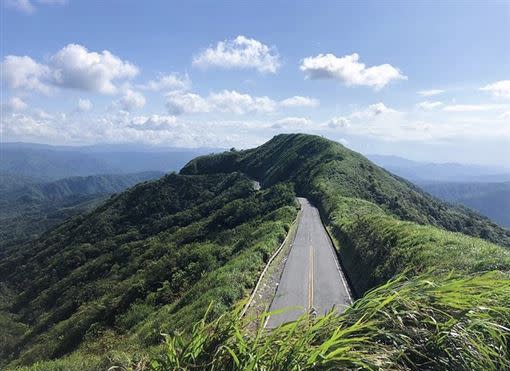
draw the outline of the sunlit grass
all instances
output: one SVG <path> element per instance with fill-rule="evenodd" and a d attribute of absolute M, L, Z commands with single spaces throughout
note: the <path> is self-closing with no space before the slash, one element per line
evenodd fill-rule
<path fill-rule="evenodd" d="M 286 324 L 273 330 L 265 330 L 261 327 L 254 333 L 243 332 L 243 324 L 234 312 L 209 323 L 204 319 L 195 326 L 191 335 L 180 333 L 166 336 L 166 351 L 162 356 L 152 361 L 151 367 L 155 370 L 285 370 L 324 369 L 434 369 L 467 370 L 501 370 L 510 368 L 507 343 L 510 330 L 507 326 L 510 321 L 510 276 L 499 271 L 473 275 L 443 274 L 428 274 L 410 279 L 401 276 L 368 293 L 341 316 L 331 313 L 324 317 L 314 320 L 304 316 L 297 321 Z"/>

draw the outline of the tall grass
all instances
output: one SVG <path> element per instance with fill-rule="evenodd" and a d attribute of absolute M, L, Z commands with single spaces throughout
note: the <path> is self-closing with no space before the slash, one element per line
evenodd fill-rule
<path fill-rule="evenodd" d="M 332 312 L 326 316 L 315 320 L 305 316 L 296 321 L 270 331 L 260 328 L 253 333 L 247 333 L 235 312 L 208 323 L 207 316 L 194 327 L 191 336 L 181 333 L 165 335 L 166 351 L 150 363 L 152 370 L 287 370 L 330 369 L 403 370 L 408 369 L 431 370 L 499 370 L 510 369 L 508 343 L 510 316 L 510 275 L 495 271 L 482 274 L 467 275 L 430 273 L 409 279 L 403 275 L 368 293 L 340 316 Z"/>

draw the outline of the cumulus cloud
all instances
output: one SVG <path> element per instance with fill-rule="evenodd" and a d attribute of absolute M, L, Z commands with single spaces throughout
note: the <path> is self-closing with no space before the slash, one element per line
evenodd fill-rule
<path fill-rule="evenodd" d="M 167 130 L 175 126 L 177 122 L 176 116 L 158 115 L 152 115 L 150 116 L 142 116 L 134 117 L 130 122 L 129 126 L 138 130 L 150 130 L 154 131 Z"/>
<path fill-rule="evenodd" d="M 217 92 L 212 92 L 208 96 L 204 97 L 198 94 L 184 91 L 173 91 L 166 94 L 166 105 L 169 113 L 173 115 L 181 115 L 187 113 L 223 112 L 236 114 L 259 113 L 268 113 L 277 111 L 281 107 L 289 108 L 302 107 L 315 107 L 319 105 L 319 101 L 313 98 L 298 96 L 291 97 L 278 101 L 272 99 L 266 96 L 254 96 L 233 90 L 224 90 Z"/>
<path fill-rule="evenodd" d="M 280 105 L 284 107 L 316 107 L 320 105 L 319 100 L 313 98 L 301 96 L 295 96 L 288 98 L 281 101 Z"/>
<path fill-rule="evenodd" d="M 334 117 L 329 120 L 326 122 L 326 126 L 333 129 L 342 128 L 346 128 L 350 126 L 350 120 L 347 118 L 339 116 L 340 117 Z"/>
<path fill-rule="evenodd" d="M 491 92 L 495 97 L 510 98 L 510 80 L 502 80 L 485 86 L 481 88 L 479 90 Z"/>
<path fill-rule="evenodd" d="M 217 110 L 225 112 L 229 112 L 239 114 L 243 114 L 249 112 L 273 112 L 276 108 L 276 102 L 266 96 L 258 97 L 253 97 L 248 94 L 243 94 L 233 90 L 232 91 L 224 90 L 218 93 L 212 93 L 208 99 Z"/>
<path fill-rule="evenodd" d="M 397 113 L 398 111 L 388 107 L 384 104 L 384 103 L 380 102 L 375 104 L 369 105 L 366 109 L 358 111 L 353 112 L 351 115 L 352 118 L 362 119 L 363 118 L 369 118 L 379 116 L 384 114 L 393 113 Z"/>
<path fill-rule="evenodd" d="M 145 107 L 146 99 L 141 93 L 128 89 L 118 101 L 118 105 L 125 111 L 131 111 Z"/>
<path fill-rule="evenodd" d="M 276 129 L 289 129 L 298 130 L 303 128 L 312 124 L 312 121 L 309 119 L 301 117 L 287 117 L 278 120 L 274 122 L 271 128 Z"/>
<path fill-rule="evenodd" d="M 121 59 L 105 49 L 102 53 L 90 52 L 83 46 L 76 44 L 69 44 L 54 55 L 51 59 L 51 65 L 54 84 L 62 87 L 78 89 L 97 92 L 105 94 L 112 94 L 117 92 L 117 87 L 115 81 L 132 78 L 136 76 L 139 72 L 137 67 L 130 63 Z"/>
<path fill-rule="evenodd" d="M 81 99 L 81 97 L 78 101 L 77 106 L 77 111 L 82 112 L 90 111 L 92 107 L 92 103 L 91 102 L 89 99 Z"/>
<path fill-rule="evenodd" d="M 17 97 L 11 97 L 7 102 L 2 104 L 3 108 L 8 112 L 17 112 L 25 110 L 28 106 L 21 98 Z"/>
<path fill-rule="evenodd" d="M 355 53 L 342 57 L 338 57 L 332 54 L 320 54 L 314 57 L 308 57 L 303 60 L 300 68 L 308 79 L 335 79 L 340 81 L 349 86 L 368 86 L 377 90 L 381 89 L 393 80 L 404 80 L 408 78 L 403 75 L 399 69 L 389 64 L 385 64 L 369 67 L 359 61 L 359 55 Z"/>
<path fill-rule="evenodd" d="M 439 107 L 443 105 L 443 103 L 439 101 L 425 101 L 418 103 L 417 106 L 419 109 L 426 110 L 432 110 Z"/>
<path fill-rule="evenodd" d="M 175 115 L 181 115 L 187 113 L 196 113 L 209 112 L 210 106 L 206 99 L 197 94 L 191 93 L 186 93 L 178 91 L 174 91 L 166 94 L 166 106 L 170 114 Z"/>
<path fill-rule="evenodd" d="M 431 89 L 429 90 L 422 90 L 417 92 L 418 94 L 422 96 L 427 97 L 438 95 L 443 93 L 444 91 L 445 90 L 437 89 Z"/>
<path fill-rule="evenodd" d="M 234 91 L 225 90 L 218 92 L 214 92 L 205 97 L 193 93 L 177 91 L 171 92 L 166 95 L 166 105 L 170 114 L 175 115 L 180 115 L 186 113 L 201 113 L 215 111 L 232 113 L 237 114 L 243 114 L 253 112 L 272 112 L 276 110 L 278 103 L 266 96 L 256 97 Z"/>
<path fill-rule="evenodd" d="M 204 50 L 193 58 L 193 65 L 201 68 L 216 67 L 230 69 L 245 69 L 252 68 L 264 73 L 276 73 L 280 66 L 280 58 L 276 50 L 264 44 L 257 40 L 248 38 L 239 34 L 235 39 L 222 41 L 218 42 L 216 47 L 211 47 Z"/>
<path fill-rule="evenodd" d="M 157 79 L 148 81 L 146 84 L 138 86 L 142 89 L 154 91 L 171 90 L 186 90 L 190 89 L 191 85 L 191 81 L 187 75 L 181 76 L 175 73 L 164 75 L 159 75 Z"/>
<path fill-rule="evenodd" d="M 50 87 L 48 84 L 51 74 L 51 70 L 48 66 L 38 63 L 28 56 L 19 56 L 7 55 L 2 63 L 2 82 L 12 89 L 19 90 L 35 91 L 46 94 L 50 92 Z"/>
<path fill-rule="evenodd" d="M 105 94 L 112 94 L 118 91 L 117 83 L 133 78 L 139 73 L 138 68 L 132 64 L 119 58 L 106 50 L 100 53 L 88 51 L 85 47 L 77 44 L 70 44 L 51 56 L 47 64 L 41 64 L 26 56 L 6 56 L 2 64 L 4 74 L 3 79 L 9 88 L 48 93 L 53 86 L 77 89 Z"/>

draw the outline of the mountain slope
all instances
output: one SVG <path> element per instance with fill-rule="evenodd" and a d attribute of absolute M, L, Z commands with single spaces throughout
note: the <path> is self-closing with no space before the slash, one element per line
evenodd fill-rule
<path fill-rule="evenodd" d="M 164 173 L 156 172 L 146 172 L 142 173 L 119 175 L 107 175 L 65 178 L 57 181 L 42 183 L 34 183 L 32 179 L 26 181 L 18 176 L 17 187 L 10 181 L 10 189 L 0 194 L 0 247 L 12 246 L 28 239 L 33 238 L 50 228 L 70 217 L 92 209 L 103 201 L 111 194 L 121 191 L 140 182 L 161 177 Z"/>
<path fill-rule="evenodd" d="M 10 327 L 24 329 L 3 341 L 0 359 L 16 360 L 18 364 L 62 356 L 93 338 L 92 347 L 103 334 L 115 333 L 120 342 L 127 342 L 123 335 L 136 332 L 134 326 L 145 324 L 133 341 L 148 345 L 160 342 L 160 331 L 187 328 L 202 316 L 211 300 L 216 300 L 211 312 L 221 314 L 246 295 L 257 279 L 258 271 L 283 238 L 296 213 L 294 195 L 290 187 L 278 186 L 255 192 L 251 180 L 237 172 L 224 176 L 186 176 L 171 174 L 157 181 L 138 185 L 112 198 L 92 212 L 70 220 L 45 234 L 37 240 L 13 250 L 0 264 L 0 275 L 4 289 L 4 321 L 9 318 Z M 160 311 L 165 311 L 165 316 L 155 316 Z"/>

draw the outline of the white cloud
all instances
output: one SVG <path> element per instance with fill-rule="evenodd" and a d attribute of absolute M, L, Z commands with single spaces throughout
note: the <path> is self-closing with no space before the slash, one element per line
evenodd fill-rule
<path fill-rule="evenodd" d="M 314 57 L 308 57 L 303 60 L 300 68 L 305 74 L 306 78 L 313 79 L 335 79 L 343 82 L 348 86 L 368 86 L 377 90 L 381 89 L 393 80 L 404 80 L 408 78 L 403 75 L 399 69 L 388 64 L 384 64 L 370 67 L 366 67 L 363 63 L 359 62 L 359 55 L 355 53 L 342 57 L 338 57 L 332 54 L 320 54 Z"/>
<path fill-rule="evenodd" d="M 327 126 L 333 129 L 342 128 L 346 128 L 350 126 L 350 120 L 347 118 L 339 116 L 340 117 L 334 117 L 329 120 L 324 124 Z"/>
<path fill-rule="evenodd" d="M 193 65 L 204 68 L 211 67 L 217 67 L 229 69 L 235 68 L 240 69 L 252 68 L 264 73 L 276 73 L 281 65 L 277 51 L 271 48 L 257 40 L 248 38 L 239 34 L 235 39 L 218 42 L 215 48 L 211 47 L 206 49 L 193 58 Z"/>
<path fill-rule="evenodd" d="M 443 93 L 444 91 L 445 90 L 437 89 L 429 89 L 431 90 L 426 90 L 418 91 L 417 93 L 422 96 L 427 97 L 438 95 Z"/>
<path fill-rule="evenodd" d="M 240 93 L 234 90 L 224 90 L 219 92 L 214 92 L 205 97 L 199 95 L 194 93 L 176 91 L 166 94 L 166 105 L 170 114 L 175 115 L 180 115 L 186 113 L 201 113 L 215 111 L 239 114 L 244 114 L 252 112 L 272 112 L 276 110 L 278 103 L 266 96 L 254 97 L 248 94 Z"/>
<path fill-rule="evenodd" d="M 419 109 L 426 110 L 432 110 L 439 107 L 443 105 L 443 103 L 439 101 L 425 101 L 418 103 L 417 106 Z"/>
<path fill-rule="evenodd" d="M 31 14 L 35 12 L 36 8 L 32 0 L 4 0 L 7 7 L 11 8 L 26 14 Z M 35 0 L 35 2 L 44 5 L 65 5 L 67 2 L 67 0 Z"/>
<path fill-rule="evenodd" d="M 211 93 L 207 100 L 216 108 L 214 109 L 224 112 L 229 112 L 239 114 L 243 114 L 249 112 L 273 112 L 276 108 L 276 102 L 266 96 L 258 97 L 253 97 L 248 94 L 243 94 L 233 90 L 232 91 L 224 90 L 217 93 Z"/>
<path fill-rule="evenodd" d="M 131 111 L 137 109 L 144 108 L 146 101 L 145 97 L 141 93 L 128 89 L 124 94 L 118 101 L 118 103 L 123 110 L 127 111 Z"/>
<path fill-rule="evenodd" d="M 392 113 L 398 113 L 398 111 L 388 107 L 381 102 L 378 103 L 370 105 L 365 109 L 360 111 L 356 111 L 351 114 L 351 118 L 361 119 L 366 118 L 370 118 L 385 114 Z"/>
<path fill-rule="evenodd" d="M 300 96 L 295 96 L 285 99 L 280 102 L 280 105 L 284 107 L 318 107 L 320 103 L 318 99 L 308 97 Z"/>
<path fill-rule="evenodd" d="M 9 88 L 46 93 L 50 91 L 52 86 L 77 89 L 107 94 L 117 93 L 117 83 L 135 77 L 138 73 L 137 67 L 128 62 L 123 60 L 106 50 L 100 53 L 90 52 L 83 46 L 76 44 L 69 44 L 54 55 L 50 57 L 48 64 L 41 64 L 26 56 L 6 56 L 2 64 L 3 72 L 3 79 Z"/>
<path fill-rule="evenodd" d="M 487 91 L 493 94 L 494 96 L 499 97 L 506 98 L 510 98 L 510 80 L 502 80 L 485 86 L 481 88 L 480 89 L 480 90 L 485 91 Z"/>
<path fill-rule="evenodd" d="M 2 82 L 12 89 L 19 90 L 35 91 L 46 94 L 50 92 L 50 86 L 47 84 L 50 76 L 51 72 L 49 67 L 38 63 L 28 56 L 16 56 L 10 55 L 5 57 L 2 63 Z"/>
<path fill-rule="evenodd" d="M 173 73 L 165 75 L 161 75 L 155 80 L 151 80 L 147 82 L 147 84 L 138 86 L 142 89 L 154 91 L 171 90 L 186 90 L 190 89 L 191 85 L 191 81 L 187 75 L 183 76 Z"/>
<path fill-rule="evenodd" d="M 11 97 L 7 102 L 2 104 L 3 108 L 8 112 L 17 112 L 25 110 L 28 106 L 21 98 L 17 97 Z"/>
<path fill-rule="evenodd" d="M 107 94 L 112 94 L 117 92 L 117 87 L 114 83 L 119 80 L 130 79 L 136 76 L 139 72 L 137 67 L 130 63 L 122 60 L 105 49 L 102 53 L 90 52 L 83 46 L 76 44 L 69 44 L 54 55 L 51 59 L 51 65 L 54 84 L 66 88 L 73 88 Z"/>
<path fill-rule="evenodd" d="M 157 115 L 153 115 L 149 116 L 142 116 L 134 117 L 131 121 L 129 125 L 130 127 L 135 128 L 139 130 L 151 130 L 155 131 L 172 129 L 171 128 L 176 126 L 177 120 L 175 116 Z"/>
<path fill-rule="evenodd" d="M 90 100 L 88 99 L 81 99 L 81 97 L 78 101 L 77 107 L 77 111 L 82 112 L 90 111 L 92 107 L 92 104 Z"/>
<path fill-rule="evenodd" d="M 14 9 L 27 14 L 31 14 L 35 11 L 35 7 L 34 6 L 31 2 L 30 0 L 6 0 L 5 5 L 10 8 Z"/>
<path fill-rule="evenodd" d="M 50 120 L 54 118 L 54 116 L 41 109 L 36 109 L 34 113 L 34 117 L 38 120 Z M 60 114 L 64 117 L 65 117 L 65 114 L 64 113 Z"/>
<path fill-rule="evenodd" d="M 487 111 L 503 109 L 508 107 L 507 105 L 497 104 L 460 104 L 456 105 L 448 105 L 443 108 L 444 111 L 451 112 L 466 112 Z"/>
<path fill-rule="evenodd" d="M 299 130 L 312 124 L 312 121 L 309 119 L 301 117 L 286 117 L 275 121 L 271 127 L 273 129 L 286 129 Z"/>
<path fill-rule="evenodd" d="M 166 106 L 170 114 L 175 115 L 179 115 L 187 113 L 192 113 L 209 112 L 210 108 L 209 104 L 206 99 L 202 98 L 200 95 L 192 93 L 185 93 L 178 91 L 174 91 L 166 94 Z"/>

